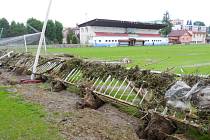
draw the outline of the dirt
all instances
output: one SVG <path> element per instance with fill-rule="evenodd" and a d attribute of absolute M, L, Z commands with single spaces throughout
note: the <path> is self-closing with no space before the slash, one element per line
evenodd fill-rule
<path fill-rule="evenodd" d="M 159 116 L 155 114 L 152 114 L 151 119 L 148 123 L 148 124 L 144 130 L 140 132 L 141 137 L 144 138 L 148 139 L 149 140 L 156 140 L 154 139 L 161 140 L 166 140 L 169 136 L 170 138 L 170 135 L 174 134 L 174 133 L 177 129 L 175 123 L 174 125 L 172 121 L 166 119 L 166 118 Z"/>
<path fill-rule="evenodd" d="M 58 127 L 60 132 L 64 139 L 69 140 L 131 140 L 140 140 L 135 132 L 139 129 L 138 127 L 140 122 L 138 118 L 133 117 L 121 112 L 113 106 L 106 104 L 96 110 L 87 108 L 83 109 L 76 109 L 76 103 L 83 101 L 77 94 L 71 93 L 67 91 L 56 92 L 52 92 L 49 84 L 22 85 L 17 83 L 22 79 L 27 79 L 30 77 L 22 76 L 16 76 L 11 72 L 7 72 L 3 70 L 0 70 L 2 73 L 0 76 L 0 85 L 7 85 L 9 80 L 17 81 L 16 85 L 11 86 L 10 91 L 14 91 L 23 97 L 26 101 L 42 105 L 47 112 L 46 120 L 51 123 Z"/>
<path fill-rule="evenodd" d="M 60 81 L 52 81 L 51 83 L 52 91 L 56 92 L 60 92 L 61 91 L 66 90 L 67 86 L 66 88 L 65 84 Z"/>

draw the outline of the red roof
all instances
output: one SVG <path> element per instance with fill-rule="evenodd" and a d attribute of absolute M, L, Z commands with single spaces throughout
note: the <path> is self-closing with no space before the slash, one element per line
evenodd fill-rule
<path fill-rule="evenodd" d="M 162 35 L 158 34 L 138 34 L 139 36 L 148 37 L 160 37 Z"/>
<path fill-rule="evenodd" d="M 172 30 L 170 34 L 167 36 L 172 37 L 179 37 L 184 35 L 187 34 L 191 36 L 192 36 L 191 33 L 186 30 Z"/>

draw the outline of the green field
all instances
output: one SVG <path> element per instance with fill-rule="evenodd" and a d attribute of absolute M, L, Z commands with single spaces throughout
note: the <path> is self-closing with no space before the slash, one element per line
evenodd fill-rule
<path fill-rule="evenodd" d="M 210 74 L 210 45 L 178 45 L 176 46 L 164 46 L 142 47 L 119 47 L 107 48 L 105 47 L 99 48 L 49 48 L 47 52 L 58 54 L 63 53 L 76 55 L 78 57 L 95 59 L 106 60 L 120 60 L 124 58 L 128 58 L 133 62 L 127 66 L 129 67 L 139 65 L 143 69 L 147 69 L 164 71 L 170 69 L 172 72 L 188 74 Z"/>
<path fill-rule="evenodd" d="M 54 128 L 47 123 L 45 122 L 44 118 L 45 114 L 42 110 L 40 106 L 35 105 L 28 103 L 26 103 L 14 94 L 11 94 L 4 90 L 6 89 L 0 87 L 0 140 L 58 140 L 60 139 L 58 135 L 58 130 Z"/>

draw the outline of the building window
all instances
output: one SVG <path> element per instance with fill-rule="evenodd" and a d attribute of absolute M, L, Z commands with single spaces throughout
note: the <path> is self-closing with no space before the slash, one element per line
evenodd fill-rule
<path fill-rule="evenodd" d="M 105 42 L 108 42 L 108 40 L 105 40 Z"/>
<path fill-rule="evenodd" d="M 114 40 L 111 41 L 114 42 Z"/>
<path fill-rule="evenodd" d="M 108 41 L 111 42 L 111 40 Z"/>
<path fill-rule="evenodd" d="M 101 40 L 98 41 L 101 42 Z"/>

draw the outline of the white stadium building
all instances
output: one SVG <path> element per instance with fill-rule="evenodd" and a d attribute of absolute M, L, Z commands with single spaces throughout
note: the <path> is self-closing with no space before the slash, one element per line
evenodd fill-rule
<path fill-rule="evenodd" d="M 95 19 L 90 21 L 83 23 L 79 25 L 80 31 L 80 43 L 84 45 L 89 45 L 97 47 L 104 46 L 141 46 L 146 45 L 144 46 L 155 45 L 167 45 L 169 41 L 168 42 L 168 38 L 161 37 L 160 32 L 159 34 L 160 29 L 164 28 L 166 26 L 162 24 L 143 23 L 141 22 L 120 21 L 116 20 L 98 19 Z"/>

